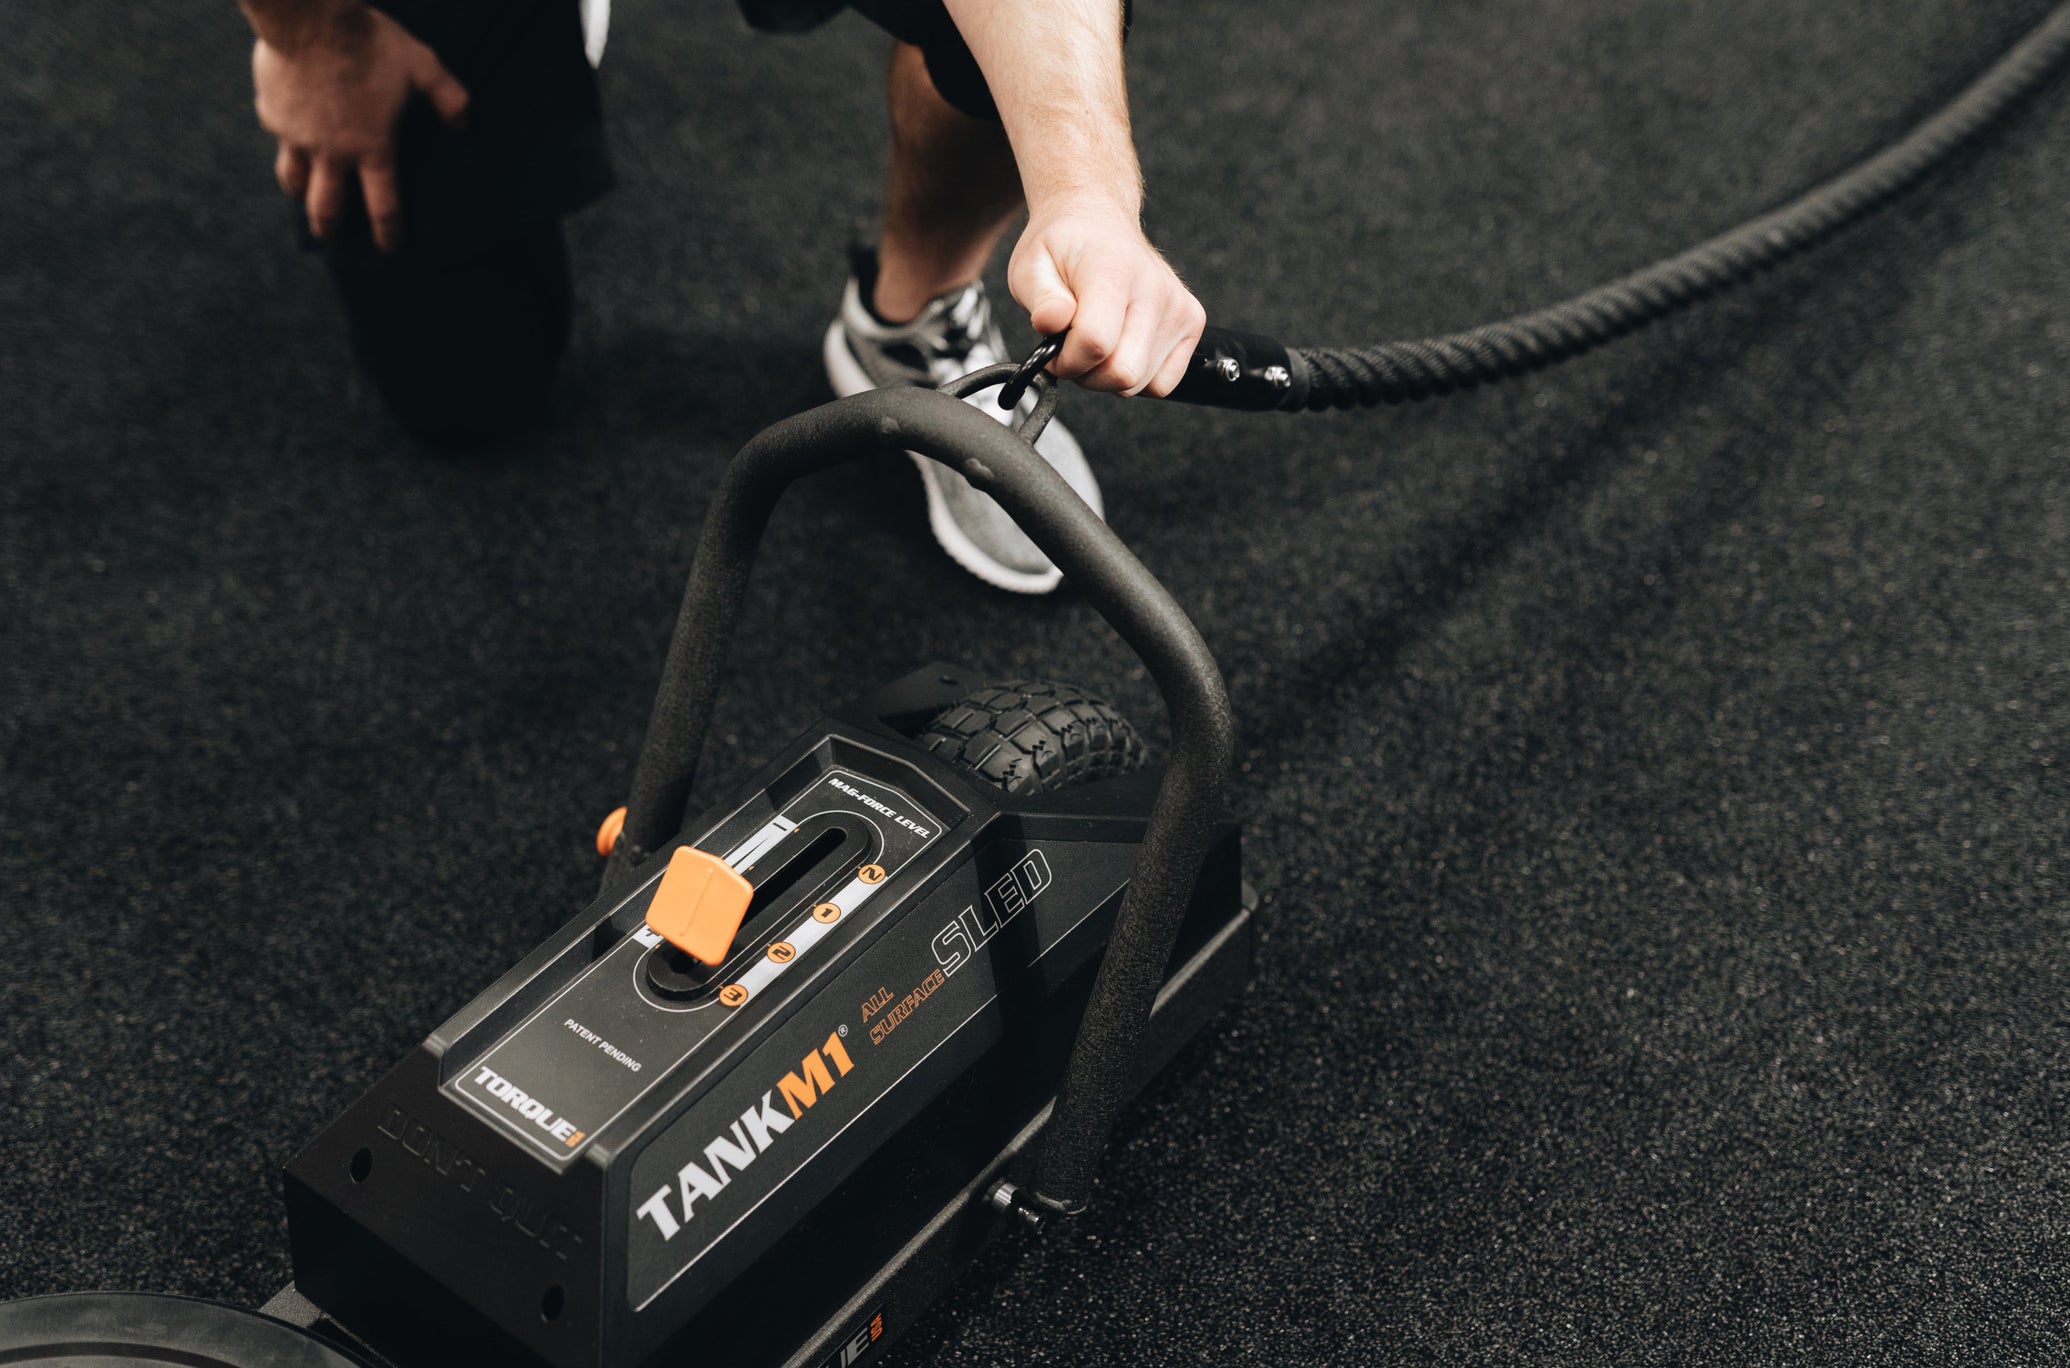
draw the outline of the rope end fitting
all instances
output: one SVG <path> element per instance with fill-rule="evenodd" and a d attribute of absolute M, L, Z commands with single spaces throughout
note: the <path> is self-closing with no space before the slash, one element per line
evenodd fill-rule
<path fill-rule="evenodd" d="M 1184 378 L 1168 397 L 1176 401 L 1239 411 L 1299 411 L 1306 406 L 1310 383 L 1309 369 L 1299 356 L 1273 338 L 1208 326 L 1195 350 Z"/>

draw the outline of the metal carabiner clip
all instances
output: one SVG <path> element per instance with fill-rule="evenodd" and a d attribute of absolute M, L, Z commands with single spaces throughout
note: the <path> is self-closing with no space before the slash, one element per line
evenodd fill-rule
<path fill-rule="evenodd" d="M 1068 329 L 1047 337 L 1035 347 L 1001 388 L 997 403 L 1001 409 L 1010 411 L 1017 407 L 1036 378 L 1062 351 Z"/>

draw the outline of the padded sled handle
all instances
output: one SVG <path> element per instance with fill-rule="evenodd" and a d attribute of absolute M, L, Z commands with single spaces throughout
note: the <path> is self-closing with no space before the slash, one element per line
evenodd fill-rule
<path fill-rule="evenodd" d="M 1136 1043 L 1144 1030 L 1207 850 L 1233 755 L 1233 717 L 1223 679 L 1199 631 L 1166 590 L 1033 448 L 993 417 L 949 395 L 915 388 L 872 390 L 778 422 L 750 441 L 723 474 L 704 524 L 631 789 L 625 826 L 606 874 L 606 888 L 621 886 L 633 867 L 678 836 L 755 551 L 780 495 L 796 479 L 876 452 L 914 451 L 950 467 L 996 499 L 1138 655 L 1161 690 L 1171 721 L 1174 748 L 1065 1073 L 1038 1160 L 1033 1200 L 1047 1210 L 1082 1211 L 1115 1115 L 1124 1101 Z"/>

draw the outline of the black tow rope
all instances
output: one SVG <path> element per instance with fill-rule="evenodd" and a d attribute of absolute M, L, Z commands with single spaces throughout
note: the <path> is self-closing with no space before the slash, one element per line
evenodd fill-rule
<path fill-rule="evenodd" d="M 1885 149 L 1778 210 L 1772 211 L 1674 256 L 1544 309 L 1443 336 L 1346 348 L 1291 348 L 1271 338 L 1209 326 L 1184 377 L 1169 397 L 1183 402 L 1247 411 L 1372 407 L 1423 400 L 1538 371 L 1591 351 L 1712 296 L 1722 293 L 1823 242 L 1909 190 L 2040 87 L 2070 55 L 2070 2 L 2059 6 L 1952 102 Z M 1016 372 L 1005 408 L 1017 404 L 1034 372 L 1047 365 L 1061 344 L 1061 334 L 1045 340 Z"/>

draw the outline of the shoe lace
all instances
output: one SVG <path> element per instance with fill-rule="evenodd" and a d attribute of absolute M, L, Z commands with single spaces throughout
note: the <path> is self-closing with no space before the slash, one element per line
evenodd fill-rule
<path fill-rule="evenodd" d="M 911 337 L 925 356 L 931 376 L 939 384 L 1006 359 L 1004 340 L 993 320 L 989 298 L 981 281 L 935 303 L 916 325 Z"/>

